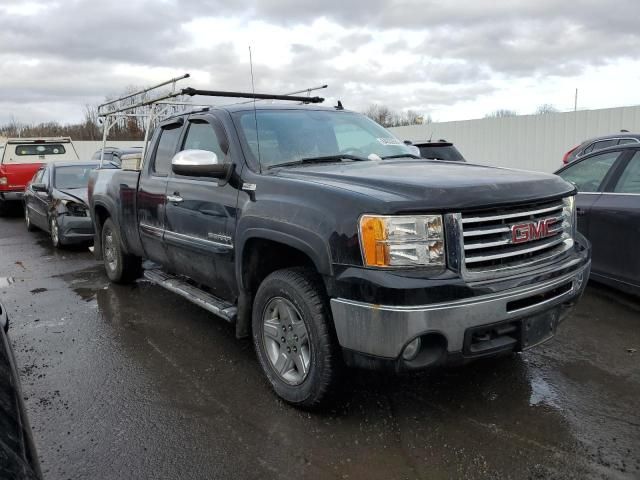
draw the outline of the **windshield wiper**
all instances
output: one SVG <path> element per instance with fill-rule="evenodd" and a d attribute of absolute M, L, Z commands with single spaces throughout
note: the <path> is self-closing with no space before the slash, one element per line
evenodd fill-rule
<path fill-rule="evenodd" d="M 415 154 L 397 154 L 399 155 L 395 155 L 383 156 L 381 158 L 382 160 L 400 158 L 404 158 L 421 159 L 422 157 L 414 155 Z"/>
<path fill-rule="evenodd" d="M 292 166 L 306 164 L 318 163 L 322 163 L 339 162 L 343 160 L 362 161 L 367 161 L 367 158 L 354 155 L 346 154 L 338 154 L 334 155 L 322 156 L 304 158 L 294 161 L 283 163 L 278 164 L 268 167 L 269 169 L 287 166 Z"/>

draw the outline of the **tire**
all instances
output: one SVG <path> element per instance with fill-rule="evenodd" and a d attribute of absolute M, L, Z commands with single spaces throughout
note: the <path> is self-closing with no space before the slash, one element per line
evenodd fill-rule
<path fill-rule="evenodd" d="M 30 217 L 29 210 L 26 204 L 24 205 L 25 219 L 25 223 L 27 231 L 32 232 L 38 229 L 32 224 Z"/>
<path fill-rule="evenodd" d="M 8 208 L 5 202 L 1 200 L 0 201 L 0 217 L 2 217 L 6 216 Z"/>
<path fill-rule="evenodd" d="M 320 279 L 316 274 L 305 268 L 278 270 L 268 276 L 259 287 L 253 304 L 252 334 L 257 357 L 268 380 L 276 394 L 288 403 L 305 408 L 320 407 L 336 389 L 342 368 L 341 353 L 335 339 L 330 312 Z M 304 359 L 309 358 L 305 373 Z M 300 339 L 306 331 L 306 340 Z"/>
<path fill-rule="evenodd" d="M 102 227 L 101 236 L 102 255 L 104 260 L 105 270 L 109 279 L 115 283 L 129 283 L 140 277 L 142 272 L 142 263 L 140 258 L 132 255 L 128 255 L 123 252 L 121 240 L 119 233 L 112 220 L 108 218 Z"/>
<path fill-rule="evenodd" d="M 58 249 L 63 247 L 65 244 L 64 237 L 60 234 L 59 230 L 59 226 L 55 214 L 50 218 L 49 223 L 50 235 L 53 247 Z"/>

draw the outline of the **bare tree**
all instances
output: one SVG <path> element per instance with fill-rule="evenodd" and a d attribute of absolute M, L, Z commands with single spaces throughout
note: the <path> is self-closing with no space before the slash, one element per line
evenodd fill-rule
<path fill-rule="evenodd" d="M 24 124 L 17 121 L 13 116 L 6 125 L 0 125 L 0 136 L 9 137 L 39 137 L 68 136 L 75 140 L 98 140 L 102 138 L 102 127 L 99 123 L 96 105 L 86 104 L 84 110 L 84 118 L 81 123 L 62 125 L 57 122 L 45 122 L 37 124 Z M 144 124 L 139 117 L 130 117 L 120 119 L 109 132 L 109 139 L 114 140 L 142 140 L 144 136 Z M 137 87 L 129 86 L 118 96 L 123 96 L 141 89 Z M 109 102 L 111 98 L 107 97 L 104 102 Z"/>
<path fill-rule="evenodd" d="M 517 112 L 513 110 L 505 109 L 498 109 L 486 115 L 485 114 L 485 118 L 500 118 L 517 116 Z"/>
<path fill-rule="evenodd" d="M 376 104 L 371 104 L 364 112 L 364 114 L 384 127 L 406 126 L 424 123 L 424 117 L 413 110 L 408 110 L 404 112 L 397 112 L 384 105 Z M 431 122 L 431 118 L 429 115 L 427 124 Z"/>
<path fill-rule="evenodd" d="M 365 110 L 364 114 L 379 124 L 384 126 L 388 126 L 392 119 L 392 114 L 391 110 L 387 107 L 383 105 L 376 104 L 372 104 Z"/>
<path fill-rule="evenodd" d="M 559 111 L 558 110 L 554 105 L 550 104 L 543 104 L 539 106 L 538 106 L 536 110 L 536 115 L 542 115 L 552 113 L 556 113 Z"/>

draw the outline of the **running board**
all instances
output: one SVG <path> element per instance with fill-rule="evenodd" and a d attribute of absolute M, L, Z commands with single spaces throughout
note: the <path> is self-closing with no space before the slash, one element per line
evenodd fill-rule
<path fill-rule="evenodd" d="M 236 318 L 237 310 L 236 306 L 224 301 L 205 291 L 194 286 L 175 276 L 166 273 L 158 269 L 144 270 L 144 277 L 148 280 L 160 286 L 185 298 L 195 304 L 221 317 L 231 323 L 235 322 Z"/>

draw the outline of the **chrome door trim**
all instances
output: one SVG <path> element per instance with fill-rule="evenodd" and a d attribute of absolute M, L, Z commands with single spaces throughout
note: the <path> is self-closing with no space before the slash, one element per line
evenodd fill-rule
<path fill-rule="evenodd" d="M 164 229 L 149 225 L 147 224 L 141 223 L 139 224 L 140 230 L 144 233 L 145 233 L 154 237 L 161 238 L 165 232 Z"/>
<path fill-rule="evenodd" d="M 225 243 L 204 239 L 198 237 L 182 234 L 167 230 L 164 230 L 164 238 L 166 242 L 188 247 L 216 251 L 214 252 L 218 253 L 235 249 L 231 243 Z M 230 238 L 228 242 L 232 242 Z"/>

